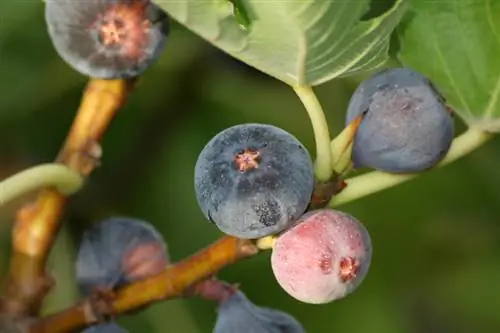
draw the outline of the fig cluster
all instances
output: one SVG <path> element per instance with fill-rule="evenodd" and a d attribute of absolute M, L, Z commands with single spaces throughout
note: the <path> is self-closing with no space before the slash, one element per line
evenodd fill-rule
<path fill-rule="evenodd" d="M 202 149 L 195 166 L 194 179 L 197 201 L 206 218 L 225 234 L 244 239 L 255 239 L 270 236 L 275 240 L 272 249 L 271 266 L 278 284 L 290 295 L 300 301 L 313 304 L 322 304 L 343 298 L 358 288 L 366 276 L 370 266 L 372 254 L 372 244 L 370 236 L 364 225 L 350 214 L 330 208 L 312 209 L 310 205 L 316 182 L 312 160 L 307 150 L 295 136 L 280 128 L 267 124 L 247 123 L 229 127 L 216 134 Z M 358 124 L 352 139 L 352 168 L 369 168 L 392 173 L 411 173 L 422 172 L 435 166 L 446 156 L 454 137 L 453 115 L 445 100 L 428 78 L 410 68 L 392 68 L 376 73 L 360 84 L 351 98 L 346 115 L 345 125 Z"/>
<path fill-rule="evenodd" d="M 372 242 L 366 227 L 352 215 L 332 208 L 312 208 L 311 203 L 316 183 L 313 161 L 307 149 L 293 134 L 271 124 L 247 123 L 226 128 L 214 135 L 199 154 L 194 170 L 194 185 L 197 201 L 204 216 L 222 232 L 233 237 L 254 240 L 270 236 L 274 240 L 270 262 L 276 281 L 284 291 L 299 301 L 312 304 L 323 304 L 344 298 L 358 288 L 367 275 L 372 257 Z M 360 84 L 352 96 L 346 113 L 345 127 L 358 123 L 352 139 L 352 168 L 369 168 L 392 173 L 417 173 L 433 168 L 446 156 L 454 137 L 453 115 L 445 100 L 428 78 L 410 68 L 393 68 L 376 73 Z M 166 14 L 150 0 L 46 0 L 45 15 L 48 32 L 56 52 L 72 67 L 84 75 L 102 79 L 123 79 L 135 77 L 142 73 L 158 59 L 164 49 L 169 31 L 169 20 Z M 167 245 L 160 233 L 149 222 L 129 217 L 112 217 L 94 225 L 83 234 L 76 264 L 76 274 L 79 288 L 83 295 L 109 291 L 157 274 L 170 264 Z M 305 333 L 304 329 L 294 317 L 281 311 L 255 305 L 241 290 L 235 290 L 219 301 L 214 333 Z M 87 328 L 86 333 L 118 333 L 127 331 L 113 320 Z"/>
<path fill-rule="evenodd" d="M 271 125 L 250 123 L 233 126 L 220 132 L 209 141 L 200 154 L 195 167 L 195 188 L 198 201 L 205 216 L 223 232 L 234 237 L 252 239 L 277 235 L 271 258 L 271 265 L 276 279 L 283 289 L 296 299 L 308 303 L 326 303 L 346 296 L 359 285 L 367 273 L 371 259 L 371 241 L 368 233 L 360 222 L 348 214 L 331 209 L 308 210 L 315 184 L 313 164 L 308 152 L 296 137 L 280 128 Z"/>

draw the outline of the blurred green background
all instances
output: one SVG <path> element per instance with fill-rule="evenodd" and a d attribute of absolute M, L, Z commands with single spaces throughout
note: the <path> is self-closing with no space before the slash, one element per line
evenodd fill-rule
<path fill-rule="evenodd" d="M 494 140 L 483 148 L 456 163 L 412 181 L 341 207 L 364 222 L 372 237 L 374 249 L 371 269 L 366 279 L 356 292 L 342 300 L 321 306 L 298 303 L 279 288 L 271 272 L 268 252 L 225 269 L 219 276 L 229 281 L 241 283 L 243 289 L 256 304 L 283 309 L 299 319 L 309 333 L 338 332 L 361 333 L 487 333 L 500 331 L 500 225 L 498 217 L 500 213 L 500 140 Z M 45 312 L 57 311 L 73 303 L 79 296 L 74 283 L 74 256 L 79 232 L 91 224 L 114 214 L 132 216 L 148 220 L 158 228 L 168 242 L 172 259 L 178 260 L 209 244 L 221 235 L 214 226 L 205 221 L 196 203 L 193 185 L 193 169 L 198 154 L 208 140 L 219 131 L 231 125 L 246 122 L 262 122 L 282 127 L 295 135 L 314 153 L 313 135 L 306 112 L 290 88 L 226 56 L 193 34 L 174 24 L 168 46 L 159 62 L 146 72 L 137 91 L 112 125 L 104 141 L 103 165 L 95 171 L 85 189 L 74 197 L 65 217 L 64 226 L 51 257 L 50 266 L 59 283 L 47 300 Z M 0 1 L 0 177 L 4 178 L 28 166 L 51 161 L 56 155 L 75 114 L 86 79 L 74 71 L 57 56 L 47 35 L 41 1 Z M 131 332 L 211 333 L 216 316 L 215 305 L 197 298 L 158 303 L 141 313 L 118 320 Z M 332 134 L 339 132 L 350 95 L 361 77 L 332 81 L 316 89 L 327 114 Z M 19 200 L 0 210 L 0 267 L 4 273 L 8 265 L 10 230 Z M 464 130 L 462 124 L 458 123 L 458 131 Z"/>

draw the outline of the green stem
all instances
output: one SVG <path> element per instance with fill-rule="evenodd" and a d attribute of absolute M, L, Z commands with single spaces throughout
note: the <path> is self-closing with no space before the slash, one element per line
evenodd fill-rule
<path fill-rule="evenodd" d="M 315 138 L 316 148 L 316 156 L 315 169 L 316 177 L 321 181 L 326 181 L 330 179 L 333 173 L 333 165 L 330 144 L 330 136 L 328 126 L 322 107 L 311 86 L 297 86 L 293 88 L 299 98 L 303 104 L 307 111 L 312 124 Z"/>
<path fill-rule="evenodd" d="M 0 206 L 24 194 L 43 187 L 56 187 L 58 191 L 65 195 L 69 195 L 77 191 L 83 184 L 83 177 L 76 172 L 61 164 L 55 163 L 39 165 L 26 169 L 4 180 L 0 181 Z"/>
<path fill-rule="evenodd" d="M 383 190 L 417 177 L 420 174 L 392 174 L 378 171 L 374 171 L 369 173 L 351 178 L 346 180 L 348 186 L 340 193 L 331 200 L 329 204 L 330 207 L 341 205 Z M 494 136 L 494 134 L 484 132 L 478 129 L 471 128 L 456 138 L 454 140 L 447 155 L 435 168 L 441 167 L 469 154 L 482 145 Z"/>

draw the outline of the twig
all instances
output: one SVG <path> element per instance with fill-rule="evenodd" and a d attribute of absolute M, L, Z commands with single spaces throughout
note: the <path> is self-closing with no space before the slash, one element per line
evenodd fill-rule
<path fill-rule="evenodd" d="M 24 206 L 18 211 L 16 220 L 13 230 L 13 253 L 10 267 L 9 276 L 4 286 L 4 293 L 0 304 L 2 312 L 16 315 L 32 315 L 38 312 L 44 296 L 52 286 L 52 282 L 45 272 L 45 265 L 60 227 L 60 220 L 67 197 L 62 194 L 55 188 L 47 188 L 40 191 L 35 201 Z M 134 85 L 135 80 L 91 80 L 88 85 L 83 95 L 81 104 L 69 133 L 56 161 L 66 165 L 83 176 L 88 176 L 93 169 L 98 165 L 101 155 L 101 148 L 99 143 L 115 115 L 124 104 Z"/>
<path fill-rule="evenodd" d="M 81 330 L 88 326 L 117 315 L 129 313 L 154 302 L 170 299 L 184 295 L 192 285 L 213 275 L 226 266 L 258 254 L 259 251 L 253 241 L 234 238 L 226 235 L 208 247 L 188 258 L 168 268 L 158 275 L 129 285 L 117 291 L 113 296 L 113 300 L 99 299 L 92 297 L 85 299 L 74 306 L 57 313 L 41 319 L 30 326 L 29 333 L 60 333 Z"/>
<path fill-rule="evenodd" d="M 348 184 L 338 195 L 333 197 L 329 204 L 330 207 L 336 207 L 389 188 L 415 178 L 423 173 L 409 174 L 394 174 L 377 171 L 373 171 L 368 173 L 344 180 Z M 440 168 L 461 158 L 468 155 L 493 138 L 495 134 L 484 132 L 480 129 L 471 127 L 459 136 L 455 138 L 445 158 L 437 165 L 433 169 Z"/>
<path fill-rule="evenodd" d="M 326 118 L 321 105 L 312 87 L 310 86 L 295 86 L 293 89 L 303 104 L 309 116 L 312 125 L 315 138 L 316 148 L 315 174 L 317 179 L 322 182 L 329 181 L 333 174 L 333 169 L 332 154 L 330 144 L 330 135 Z"/>

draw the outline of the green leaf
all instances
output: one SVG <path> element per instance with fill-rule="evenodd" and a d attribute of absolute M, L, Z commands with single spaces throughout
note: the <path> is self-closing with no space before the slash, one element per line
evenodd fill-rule
<path fill-rule="evenodd" d="M 450 104 L 467 124 L 486 131 L 500 132 L 500 0 L 462 0 L 442 1 L 412 0 L 413 8 L 397 32 L 400 45 L 399 58 L 404 65 L 419 71 L 428 76 L 442 92 Z"/>
<path fill-rule="evenodd" d="M 181 0 L 177 1 L 165 0 L 159 0 L 155 2 L 173 18 L 220 49 L 248 64 L 290 85 L 317 85 L 334 78 L 358 73 L 378 67 L 387 60 L 389 37 L 405 12 L 407 0 L 396 0 L 393 6 L 377 17 L 361 20 L 370 8 L 370 0 L 347 1 L 343 0 L 296 0 L 273 1 L 251 0 L 232 1 L 226 0 Z M 242 12 L 248 19 L 248 24 L 241 24 Z"/>

